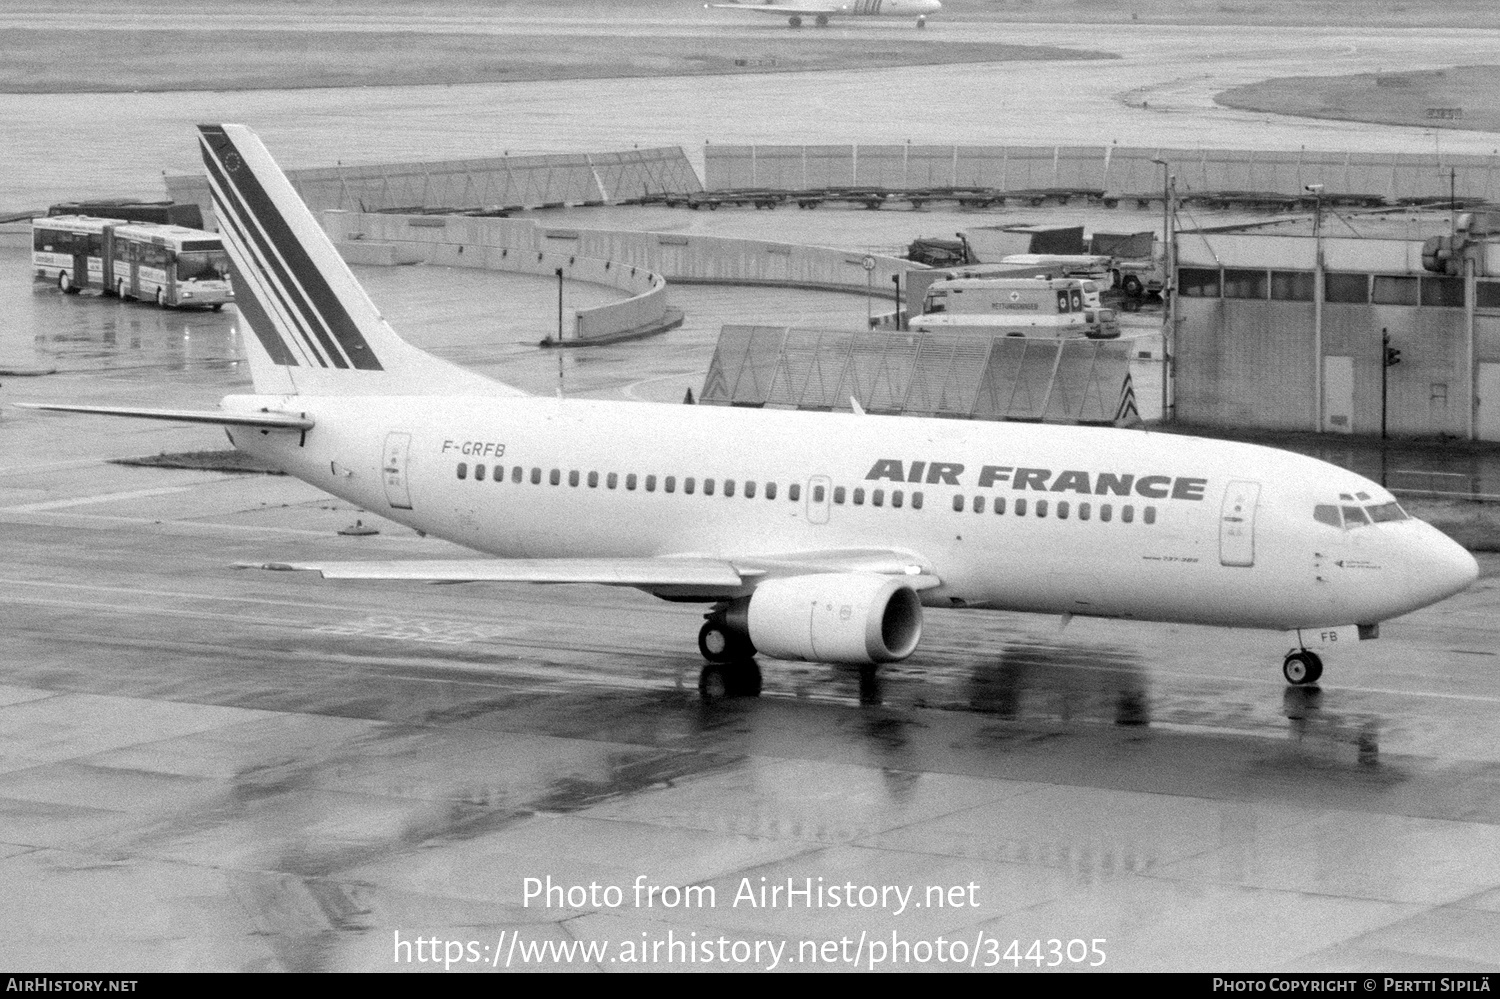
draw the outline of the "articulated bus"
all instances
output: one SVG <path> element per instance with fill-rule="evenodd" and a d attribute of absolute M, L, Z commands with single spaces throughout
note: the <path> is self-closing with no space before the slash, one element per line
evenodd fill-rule
<path fill-rule="evenodd" d="M 59 289 L 67 294 L 91 287 L 125 298 L 153 301 L 160 307 L 204 307 L 216 310 L 233 300 L 227 256 L 217 235 L 185 227 L 82 216 L 57 216 L 33 219 L 33 268 L 37 280 L 55 280 Z"/>

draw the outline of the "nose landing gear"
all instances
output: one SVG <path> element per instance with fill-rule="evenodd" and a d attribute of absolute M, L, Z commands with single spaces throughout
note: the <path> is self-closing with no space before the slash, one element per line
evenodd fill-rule
<path fill-rule="evenodd" d="M 1288 653 L 1283 662 L 1283 674 L 1288 683 L 1299 686 L 1316 683 L 1323 673 L 1323 664 L 1321 658 L 1315 653 L 1304 649 L 1295 649 Z"/>

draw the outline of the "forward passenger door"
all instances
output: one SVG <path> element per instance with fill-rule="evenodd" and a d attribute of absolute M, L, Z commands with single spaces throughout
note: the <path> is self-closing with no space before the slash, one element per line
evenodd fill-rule
<path fill-rule="evenodd" d="M 1259 483 L 1246 481 L 1231 481 L 1226 489 L 1221 510 L 1220 531 L 1221 565 L 1235 567 L 1248 567 L 1254 565 L 1254 529 L 1256 508 L 1261 487 Z"/>

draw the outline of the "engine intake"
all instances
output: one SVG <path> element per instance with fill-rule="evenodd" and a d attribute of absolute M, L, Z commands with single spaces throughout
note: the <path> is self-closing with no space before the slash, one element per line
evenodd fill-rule
<path fill-rule="evenodd" d="M 768 580 L 757 586 L 749 600 L 743 626 L 757 649 L 773 657 L 820 662 L 867 664 L 899 661 L 913 653 L 921 637 L 921 603 L 915 591 L 900 577 L 863 573 L 829 573 Z"/>

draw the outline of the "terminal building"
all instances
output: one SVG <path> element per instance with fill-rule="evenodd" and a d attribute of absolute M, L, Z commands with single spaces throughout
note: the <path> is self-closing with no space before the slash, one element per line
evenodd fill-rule
<path fill-rule="evenodd" d="M 1175 420 L 1186 425 L 1380 435 L 1383 424 L 1393 438 L 1439 437 L 1500 441 L 1500 234 L 1500 215 L 1410 211 L 1347 215 L 1324 210 L 1314 217 L 1227 228 L 1180 231 L 1176 234 L 1176 299 L 1173 326 Z"/>

